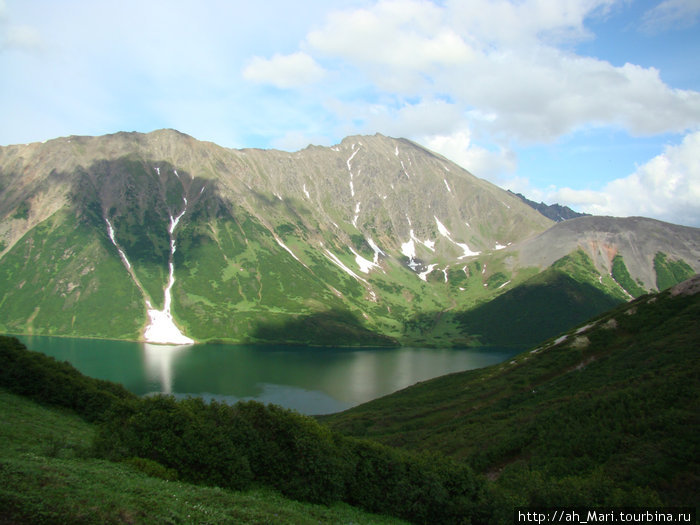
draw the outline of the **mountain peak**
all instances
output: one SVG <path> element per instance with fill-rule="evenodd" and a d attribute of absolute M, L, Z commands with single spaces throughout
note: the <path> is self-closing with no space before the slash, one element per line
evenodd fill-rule
<path fill-rule="evenodd" d="M 664 252 L 671 277 L 688 273 L 680 258 L 697 268 L 698 233 L 663 227 L 660 241 L 646 242 L 660 229 L 650 224 L 582 217 L 556 225 L 511 193 L 505 191 L 412 141 L 380 135 L 347 137 L 334 147 L 311 147 L 295 152 L 256 149 L 230 150 L 169 128 L 148 133 L 118 133 L 101 137 L 71 137 L 25 147 L 0 147 L 0 330 L 120 338 L 143 338 L 147 312 L 165 312 L 186 337 L 199 340 L 318 342 L 341 332 L 346 343 L 385 344 L 389 341 L 420 344 L 472 343 L 478 335 L 461 335 L 458 321 L 445 318 L 506 292 L 561 258 L 582 248 L 594 264 L 587 277 L 607 293 L 616 286 L 610 278 L 617 253 L 625 256 L 630 275 L 650 290 L 654 285 L 655 248 Z M 89 321 L 105 304 L 118 313 L 106 325 Z M 163 290 L 172 290 L 171 310 L 167 309 Z"/>

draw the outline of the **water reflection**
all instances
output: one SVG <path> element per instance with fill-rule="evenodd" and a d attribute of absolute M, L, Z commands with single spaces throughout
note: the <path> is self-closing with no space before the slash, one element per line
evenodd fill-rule
<path fill-rule="evenodd" d="M 173 381 L 175 360 L 191 349 L 193 345 L 166 345 L 146 343 L 142 343 L 142 348 L 145 370 L 150 381 L 158 383 L 160 387 L 156 392 L 168 394 L 173 394 Z"/>
<path fill-rule="evenodd" d="M 336 412 L 404 388 L 418 382 L 449 373 L 478 368 L 501 362 L 517 353 L 518 349 L 437 349 L 415 348 L 375 349 L 318 348 L 282 346 L 204 345 L 171 346 L 140 343 L 32 336 L 20 338 L 29 348 L 69 362 L 85 375 L 120 383 L 138 395 L 164 393 L 179 396 L 198 396 L 230 402 L 251 399 L 276 404 L 310 414 Z"/>

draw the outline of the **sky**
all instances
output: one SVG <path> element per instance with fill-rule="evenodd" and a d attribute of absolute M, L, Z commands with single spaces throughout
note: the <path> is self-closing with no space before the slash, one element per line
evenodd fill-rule
<path fill-rule="evenodd" d="M 229 148 L 259 147 L 294 151 L 312 144 L 331 146 L 349 135 L 380 133 L 410 139 L 453 160 L 477 176 L 535 200 L 568 205 L 578 211 L 611 216 L 643 216 L 700 228 L 700 0 L 295 0 L 89 0 L 0 0 L 0 145 L 42 141 L 67 135 L 92 135 L 171 128 Z"/>

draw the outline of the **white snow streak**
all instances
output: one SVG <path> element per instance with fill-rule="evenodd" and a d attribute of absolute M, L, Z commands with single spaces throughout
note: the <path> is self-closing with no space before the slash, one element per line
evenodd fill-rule
<path fill-rule="evenodd" d="M 105 218 L 106 223 L 108 228 L 108 233 L 109 237 L 113 244 L 117 249 L 121 259 L 124 264 L 128 270 L 131 270 L 131 266 L 125 254 L 122 250 L 118 245 L 115 239 L 114 231 L 109 219 Z"/>
<path fill-rule="evenodd" d="M 475 252 L 470 249 L 468 245 L 464 243 L 460 243 L 453 240 L 450 233 L 447 229 L 439 220 L 435 215 L 434 217 L 438 227 L 439 232 L 451 242 L 463 250 L 463 254 L 458 258 L 461 259 L 472 256 L 479 255 L 481 252 Z"/>
<path fill-rule="evenodd" d="M 275 235 L 274 237 L 279 246 L 286 250 L 294 259 L 303 264 L 304 264 L 292 251 L 291 249 L 284 244 L 280 238 Z"/>
<path fill-rule="evenodd" d="M 435 215 L 434 217 L 437 224 L 439 233 L 444 236 L 448 238 L 450 238 L 451 234 L 450 233 L 446 228 L 439 220 Z"/>
<path fill-rule="evenodd" d="M 375 260 L 375 262 L 367 260 L 358 253 L 351 247 L 350 249 L 355 256 L 355 260 L 358 265 L 361 272 L 368 274 L 371 269 L 375 267 L 379 267 Z"/>
<path fill-rule="evenodd" d="M 366 280 L 356 274 L 341 261 L 340 259 L 327 249 L 325 249 L 327 256 L 332 262 L 338 266 L 347 273 L 356 279 L 365 283 L 368 284 Z"/>
<path fill-rule="evenodd" d="M 445 179 L 443 179 L 445 185 L 447 189 L 447 191 L 451 193 L 452 192 L 449 185 L 448 184 L 447 180 Z"/>
<path fill-rule="evenodd" d="M 370 246 L 373 250 L 375 254 L 374 257 L 374 263 L 377 264 L 378 262 L 378 258 L 380 254 L 384 256 L 386 256 L 385 252 L 382 251 L 370 237 L 367 241 Z"/>
<path fill-rule="evenodd" d="M 176 217 L 170 216 L 170 222 L 169 231 L 171 251 L 169 265 L 169 278 L 168 283 L 164 291 L 164 305 L 163 310 L 156 310 L 147 302 L 150 323 L 146 328 L 144 332 L 144 337 L 147 342 L 163 344 L 172 344 L 181 345 L 194 344 L 193 340 L 183 334 L 175 324 L 171 312 L 171 291 L 175 281 L 174 272 L 174 263 L 173 259 L 176 250 L 176 246 L 174 232 L 180 220 L 187 211 L 187 199 L 183 197 L 185 206 L 181 213 Z"/>
<path fill-rule="evenodd" d="M 358 202 L 356 204 L 355 210 L 355 214 L 353 218 L 352 223 L 354 227 L 357 227 L 357 223 L 359 216 L 361 204 L 362 203 Z"/>
<path fill-rule="evenodd" d="M 171 214 L 169 228 L 171 252 L 169 264 L 169 276 L 168 283 L 164 291 L 164 310 L 155 310 L 150 301 L 145 297 L 145 303 L 150 321 L 144 332 L 144 339 L 148 342 L 162 344 L 172 344 L 179 345 L 194 344 L 193 340 L 185 336 L 175 325 L 170 311 L 171 305 L 171 290 L 175 280 L 173 258 L 176 247 L 173 234 L 178 222 L 185 213 L 187 202 L 185 198 L 185 209 L 175 219 Z M 143 289 L 133 273 L 132 268 L 125 253 L 117 244 L 113 228 L 109 220 L 105 218 L 110 239 L 118 251 L 121 259 L 135 283 L 144 294 Z"/>
<path fill-rule="evenodd" d="M 352 155 L 348 158 L 346 162 L 348 170 L 349 171 L 351 172 L 352 168 L 351 167 L 351 162 L 356 154 L 359 152 L 359 147 L 358 149 L 353 151 Z M 353 147 L 354 149 L 354 145 L 353 143 Z"/>
<path fill-rule="evenodd" d="M 303 191 L 306 197 L 306 198 L 310 200 L 310 195 L 307 189 L 305 183 L 303 186 Z"/>

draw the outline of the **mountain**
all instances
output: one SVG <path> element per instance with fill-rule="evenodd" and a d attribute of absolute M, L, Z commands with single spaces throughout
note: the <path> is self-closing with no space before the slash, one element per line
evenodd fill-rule
<path fill-rule="evenodd" d="M 560 222 L 574 218 L 585 216 L 589 216 L 591 214 L 580 213 L 573 210 L 567 206 L 563 206 L 557 203 L 550 205 L 548 205 L 543 202 L 537 203 L 528 199 L 523 195 L 519 193 L 514 193 L 518 197 L 524 202 L 541 213 L 544 216 L 556 222 Z M 509 190 L 510 193 L 513 193 Z"/>
<path fill-rule="evenodd" d="M 503 364 L 433 379 L 337 414 L 318 418 L 335 431 L 415 451 L 441 452 L 465 462 L 492 480 L 509 508 L 529 505 L 550 506 L 696 505 L 700 484 L 697 445 L 699 391 L 697 345 L 700 335 L 700 276 L 660 293 L 645 295 L 531 348 Z"/>
<path fill-rule="evenodd" d="M 568 294 L 582 304 L 590 299 L 590 288 L 607 298 L 549 326 L 556 333 L 609 305 L 646 291 L 674 284 L 699 270 L 700 231 L 641 219 L 581 218 L 555 224 L 514 196 L 411 141 L 380 136 L 349 137 L 333 147 L 310 146 L 298 152 L 224 148 L 169 129 L 146 134 L 120 133 L 98 137 L 67 137 L 40 143 L 0 147 L 0 332 L 180 342 L 200 341 L 269 342 L 364 345 L 459 345 L 496 343 L 488 330 L 474 330 L 473 319 L 492 299 L 507 295 L 548 269 L 569 275 Z M 529 314 L 529 304 L 521 303 L 522 327 L 538 322 L 548 309 Z M 522 332 L 510 331 L 513 340 Z"/>

